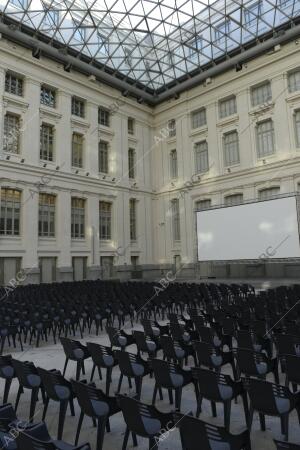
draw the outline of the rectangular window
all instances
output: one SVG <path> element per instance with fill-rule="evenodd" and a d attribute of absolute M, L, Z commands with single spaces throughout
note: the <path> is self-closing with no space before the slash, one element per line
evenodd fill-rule
<path fill-rule="evenodd" d="M 83 145 L 84 139 L 82 135 L 77 133 L 73 133 L 72 138 L 72 167 L 83 168 Z"/>
<path fill-rule="evenodd" d="M 232 194 L 234 195 L 229 195 L 224 198 L 224 204 L 227 206 L 232 206 L 239 205 L 243 203 L 243 194 Z"/>
<path fill-rule="evenodd" d="M 234 96 L 230 96 L 232 97 L 219 101 L 219 115 L 220 119 L 227 117 L 231 115 L 236 114 L 237 110 L 236 101 L 236 97 Z"/>
<path fill-rule="evenodd" d="M 42 124 L 40 128 L 40 159 L 43 160 L 49 161 L 53 161 L 54 157 L 54 127 L 51 125 L 46 124 Z"/>
<path fill-rule="evenodd" d="M 136 241 L 137 239 L 137 229 L 136 210 L 136 203 L 137 203 L 135 199 L 130 199 L 129 205 L 130 209 L 130 237 L 131 241 Z"/>
<path fill-rule="evenodd" d="M 299 110 L 295 112 L 295 128 L 296 142 L 296 146 L 299 147 L 300 147 L 300 110 Z"/>
<path fill-rule="evenodd" d="M 76 198 L 74 196 L 71 200 L 71 235 L 72 239 L 83 239 L 85 236 L 85 200 L 80 198 Z"/>
<path fill-rule="evenodd" d="M 203 126 L 207 124 L 206 113 L 206 109 L 204 108 L 199 109 L 199 110 L 192 112 L 192 129 L 198 128 Z"/>
<path fill-rule="evenodd" d="M 239 153 L 239 142 L 238 135 L 237 131 L 233 131 L 228 133 L 223 136 L 224 161 L 225 166 L 229 166 L 237 164 L 239 164 L 240 160 Z"/>
<path fill-rule="evenodd" d="M 103 108 L 99 108 L 98 111 L 98 123 L 101 125 L 108 127 L 110 126 L 110 115 L 109 111 Z"/>
<path fill-rule="evenodd" d="M 176 179 L 178 176 L 178 169 L 177 156 L 177 152 L 176 150 L 172 150 L 170 153 L 170 173 L 171 179 Z"/>
<path fill-rule="evenodd" d="M 179 204 L 179 200 L 177 199 L 173 199 L 171 202 L 172 223 L 172 230 L 173 240 L 176 241 L 180 241 L 180 221 Z"/>
<path fill-rule="evenodd" d="M 112 212 L 112 204 L 108 202 L 99 201 L 99 238 L 102 240 L 111 240 L 112 236 L 111 229 L 112 216 L 111 218 Z"/>
<path fill-rule="evenodd" d="M 289 92 L 291 93 L 300 90 L 300 70 L 298 70 L 293 72 L 288 75 L 288 84 Z"/>
<path fill-rule="evenodd" d="M 43 194 L 39 194 L 39 225 L 38 223 L 39 231 L 39 237 L 55 237 L 55 203 L 56 199 L 55 195 L 47 194 L 41 193 Z"/>
<path fill-rule="evenodd" d="M 135 167 L 136 163 L 135 159 L 135 151 L 133 148 L 129 148 L 128 153 L 128 175 L 130 179 L 134 179 L 136 174 L 135 173 Z"/>
<path fill-rule="evenodd" d="M 14 74 L 7 72 L 5 78 L 5 91 L 11 94 L 17 95 L 19 96 L 23 96 L 23 78 Z"/>
<path fill-rule="evenodd" d="M 248 6 L 249 5 L 244 5 L 244 20 L 245 24 L 247 27 L 256 26 L 258 22 L 258 20 L 261 14 L 261 1 L 260 1 Z"/>
<path fill-rule="evenodd" d="M 128 134 L 133 135 L 134 135 L 135 123 L 134 119 L 129 117 L 128 120 Z"/>
<path fill-rule="evenodd" d="M 4 117 L 4 135 L 3 150 L 10 153 L 19 154 L 20 152 L 20 119 L 18 116 L 8 113 Z"/>
<path fill-rule="evenodd" d="M 72 115 L 84 118 L 85 114 L 85 105 L 84 101 L 73 96 L 72 99 L 72 104 L 71 111 Z"/>
<path fill-rule="evenodd" d="M 208 145 L 206 141 L 204 141 L 195 144 L 195 165 L 196 173 L 203 173 L 208 171 L 209 169 L 208 156 Z"/>
<path fill-rule="evenodd" d="M 274 139 L 274 135 L 273 120 L 267 120 L 257 124 L 256 129 L 257 150 L 258 158 L 261 158 L 274 153 L 275 151 Z"/>
<path fill-rule="evenodd" d="M 168 127 L 169 133 L 169 137 L 173 137 L 176 136 L 176 123 L 175 119 L 172 119 L 168 121 Z"/>
<path fill-rule="evenodd" d="M 200 200 L 195 203 L 195 206 L 197 211 L 209 209 L 211 206 L 211 199 L 203 199 L 205 200 Z"/>
<path fill-rule="evenodd" d="M 0 235 L 14 236 L 18 236 L 20 233 L 20 219 L 21 197 L 21 192 L 17 190 L 8 188 L 1 188 L 0 207 Z"/>
<path fill-rule="evenodd" d="M 273 198 L 279 195 L 280 191 L 280 188 L 278 187 L 273 187 L 269 188 L 263 189 L 259 191 L 258 196 L 259 200 L 268 200 Z"/>
<path fill-rule="evenodd" d="M 104 173 L 108 173 L 109 171 L 109 156 L 108 143 L 104 141 L 100 141 L 99 144 L 99 172 Z"/>
<path fill-rule="evenodd" d="M 55 89 L 45 86 L 41 86 L 40 99 L 40 103 L 46 106 L 53 108 L 55 108 L 56 104 L 56 93 Z"/>
<path fill-rule="evenodd" d="M 268 80 L 267 82 L 251 88 L 251 102 L 253 107 L 266 103 L 272 100 L 272 97 L 271 84 Z"/>

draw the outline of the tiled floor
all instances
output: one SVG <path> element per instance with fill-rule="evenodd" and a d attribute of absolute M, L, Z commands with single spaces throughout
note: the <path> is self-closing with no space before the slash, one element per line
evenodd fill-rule
<path fill-rule="evenodd" d="M 25 347 L 23 352 L 13 352 L 12 354 L 16 359 L 33 361 L 35 365 L 48 369 L 63 369 L 65 359 L 61 344 L 53 345 L 50 341 L 49 345 L 44 343 L 40 348 Z M 260 432 L 258 417 L 255 413 L 253 424 L 252 439 L 252 450 L 268 450 L 275 449 L 273 438 L 281 439 L 280 430 L 280 422 L 278 418 L 266 417 L 267 432 Z M 125 427 L 121 412 L 111 418 L 111 432 L 105 434 L 104 443 L 104 450 L 121 450 Z M 238 432 L 245 428 L 245 420 L 241 400 L 232 405 L 231 422 L 231 432 Z M 79 415 L 79 408 L 75 399 L 75 408 L 76 416 L 72 418 L 68 408 L 64 431 L 64 440 L 70 443 L 74 441 Z M 85 418 L 81 433 L 80 442 L 89 441 L 93 450 L 96 449 L 96 430 L 92 425 L 91 419 Z M 178 430 L 174 429 L 162 438 L 159 447 L 162 450 L 166 449 L 181 450 Z M 50 402 L 46 419 L 51 436 L 56 437 L 58 418 L 58 403 Z M 181 411 L 185 413 L 191 411 L 195 412 L 196 407 L 194 391 L 192 385 L 183 389 L 182 406 Z M 218 406 L 218 416 L 215 420 L 211 416 L 210 404 L 204 399 L 201 418 L 216 424 L 223 425 L 223 413 L 221 405 Z M 300 444 L 300 428 L 296 414 L 294 411 L 290 417 L 290 441 Z M 25 391 L 21 398 L 18 414 L 21 419 L 28 419 L 30 396 L 30 391 Z M 153 379 L 146 377 L 143 384 L 142 399 L 146 402 L 151 402 L 154 384 Z M 99 336 L 91 335 L 84 337 L 83 342 L 90 341 L 108 345 L 108 338 L 103 333 Z M 157 407 L 163 411 L 168 411 L 172 408 L 169 404 L 165 393 L 163 401 L 157 401 Z M 11 389 L 9 400 L 14 404 L 19 382 L 14 380 Z M 113 384 L 111 388 L 111 393 L 115 392 L 119 375 L 118 367 L 113 369 Z M 34 421 L 41 420 L 43 405 L 40 397 L 37 406 Z M 66 375 L 67 378 L 75 377 L 75 363 L 69 362 Z M 148 449 L 148 440 L 138 438 L 138 449 Z M 86 362 L 86 378 L 89 379 L 93 365 L 89 358 Z M 104 383 L 97 376 L 94 380 L 98 386 L 104 388 Z M 123 382 L 123 392 L 130 392 L 128 384 Z M 128 448 L 132 448 L 132 442 L 130 438 Z M 129 350 L 135 352 L 134 344 Z M 281 375 L 281 382 L 285 381 Z"/>

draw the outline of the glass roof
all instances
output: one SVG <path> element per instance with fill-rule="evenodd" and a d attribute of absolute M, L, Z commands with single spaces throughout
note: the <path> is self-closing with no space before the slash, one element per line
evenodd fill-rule
<path fill-rule="evenodd" d="M 279 27 L 293 22 L 300 14 L 300 0 L 218 0 L 214 1 L 182 0 L 23 0 L 0 0 L 0 9 L 6 18 L 19 22 L 37 36 L 45 35 L 49 43 L 75 50 L 78 57 L 83 56 L 88 58 L 89 62 L 122 78 L 152 93 L 156 93 L 173 84 L 180 81 L 183 77 L 223 58 L 272 32 Z"/>

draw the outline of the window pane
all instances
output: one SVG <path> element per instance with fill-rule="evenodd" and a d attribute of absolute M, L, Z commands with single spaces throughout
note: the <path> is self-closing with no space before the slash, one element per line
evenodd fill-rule
<path fill-rule="evenodd" d="M 4 118 L 4 135 L 3 150 L 11 153 L 18 154 L 20 151 L 19 145 L 20 137 L 20 121 L 19 117 L 12 114 L 7 113 Z"/>
<path fill-rule="evenodd" d="M 5 91 L 12 94 L 20 96 L 23 96 L 23 80 L 22 78 L 8 72 L 7 71 L 5 78 Z"/>
<path fill-rule="evenodd" d="M 300 70 L 298 70 L 294 72 L 289 74 L 288 80 L 289 92 L 299 91 L 300 89 Z"/>
<path fill-rule="evenodd" d="M 72 166 L 74 167 L 83 168 L 83 136 L 77 133 L 73 133 L 72 138 Z"/>
<path fill-rule="evenodd" d="M 211 206 L 211 199 L 206 199 L 204 200 L 200 200 L 196 202 L 195 206 L 197 211 L 202 210 L 209 209 Z"/>
<path fill-rule="evenodd" d="M 278 195 L 279 195 L 280 191 L 280 188 L 278 187 L 273 187 L 271 188 L 267 188 L 259 191 L 259 200 L 267 200 L 273 198 Z"/>
<path fill-rule="evenodd" d="M 274 153 L 275 152 L 274 141 L 274 135 L 273 122 L 272 120 L 268 120 L 257 124 L 256 130 L 257 138 L 257 147 L 258 157 L 260 158 Z"/>
<path fill-rule="evenodd" d="M 224 162 L 225 166 L 229 166 L 232 165 L 237 164 L 240 162 L 239 155 L 239 148 L 238 133 L 235 131 L 229 133 L 224 135 L 223 139 L 224 151 Z"/>
<path fill-rule="evenodd" d="M 99 202 L 99 235 L 100 239 L 105 240 L 110 240 L 111 238 L 111 211 L 112 207 L 111 203 L 107 202 L 101 202 L 103 201 Z"/>
<path fill-rule="evenodd" d="M 174 179 L 178 177 L 178 173 L 177 156 L 177 152 L 176 150 L 172 150 L 170 154 L 170 172 L 171 178 L 173 178 Z"/>
<path fill-rule="evenodd" d="M 206 141 L 202 141 L 204 142 L 196 143 L 195 146 L 195 163 L 196 173 L 200 173 L 207 172 L 209 169 L 208 156 L 208 146 Z"/>
<path fill-rule="evenodd" d="M 39 236 L 44 237 L 55 237 L 55 204 L 56 196 L 49 194 L 39 194 Z"/>
<path fill-rule="evenodd" d="M 128 175 L 130 179 L 134 179 L 135 177 L 135 150 L 131 148 L 129 148 L 128 153 Z"/>
<path fill-rule="evenodd" d="M 108 158 L 108 143 L 103 141 L 100 141 L 99 144 L 99 172 L 106 173 L 110 172 L 109 171 Z"/>
<path fill-rule="evenodd" d="M 252 106 L 255 106 L 263 104 L 272 100 L 272 98 L 271 85 L 269 81 L 265 83 L 258 86 L 254 87 L 251 88 L 251 98 Z"/>
<path fill-rule="evenodd" d="M 179 241 L 180 239 L 180 223 L 179 204 L 179 200 L 177 199 L 171 200 L 172 223 L 172 227 L 173 239 L 175 241 Z"/>
<path fill-rule="evenodd" d="M 224 118 L 231 115 L 235 114 L 237 111 L 236 102 L 236 98 L 235 96 L 221 101 L 219 103 L 219 116 L 220 118 Z"/>
<path fill-rule="evenodd" d="M 224 199 L 224 204 L 227 206 L 233 206 L 238 205 L 242 203 L 243 203 L 243 194 L 235 194 L 227 196 Z"/>
<path fill-rule="evenodd" d="M 193 129 L 206 125 L 207 122 L 206 117 L 206 109 L 204 108 L 201 109 L 192 113 L 192 127 Z"/>
<path fill-rule="evenodd" d="M 21 192 L 17 190 L 8 188 L 1 188 L 0 207 L 0 235 L 14 235 L 16 236 L 20 234 L 20 220 L 21 196 Z"/>
<path fill-rule="evenodd" d="M 81 239 L 85 237 L 85 201 L 84 199 L 76 198 L 72 198 L 71 203 L 71 235 L 72 239 Z"/>
<path fill-rule="evenodd" d="M 53 161 L 53 157 L 54 137 L 54 127 L 50 125 L 44 124 L 42 124 L 40 131 L 40 159 L 49 161 Z"/>
<path fill-rule="evenodd" d="M 134 199 L 130 199 L 130 239 L 134 241 L 137 239 L 136 219 L 136 200 Z"/>
<path fill-rule="evenodd" d="M 300 147 L 300 110 L 297 110 L 295 114 L 295 126 L 296 142 L 296 146 L 299 147 Z"/>

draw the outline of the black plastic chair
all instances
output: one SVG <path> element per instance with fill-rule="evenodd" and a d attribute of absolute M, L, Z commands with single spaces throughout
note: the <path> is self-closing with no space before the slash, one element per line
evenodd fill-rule
<path fill-rule="evenodd" d="M 103 446 L 104 434 L 106 425 L 107 431 L 110 431 L 109 418 L 120 411 L 120 408 L 115 397 L 109 397 L 100 390 L 95 387 L 94 383 L 87 384 L 82 382 L 71 380 L 74 392 L 76 393 L 78 402 L 81 409 L 75 440 L 75 445 L 77 445 L 84 417 L 86 415 L 97 421 L 97 440 L 96 449 L 101 450 Z"/>
<path fill-rule="evenodd" d="M 45 396 L 41 378 L 36 368 L 33 363 L 25 361 L 25 362 L 14 359 L 13 358 L 12 362 L 15 372 L 19 382 L 19 388 L 17 394 L 15 406 L 16 413 L 18 407 L 21 395 L 24 391 L 24 388 L 31 390 L 31 398 L 29 416 L 29 422 L 32 423 L 34 417 L 35 409 L 38 398 L 38 393 L 41 388 L 43 400 L 45 403 Z"/>
<path fill-rule="evenodd" d="M 237 367 L 239 374 L 243 374 L 247 377 L 253 376 L 258 378 L 265 379 L 267 374 L 273 373 L 275 383 L 279 384 L 278 363 L 277 357 L 269 359 L 265 353 L 258 352 L 248 349 L 237 348 L 234 352 L 236 359 L 237 363 Z"/>
<path fill-rule="evenodd" d="M 115 347 L 124 350 L 126 349 L 126 347 L 134 343 L 134 339 L 132 334 L 128 334 L 124 332 L 124 331 L 117 328 L 111 326 L 107 326 L 106 329 L 110 341 L 111 347 L 111 348 Z"/>
<path fill-rule="evenodd" d="M 37 424 L 29 430 L 24 431 L 19 433 L 16 439 L 18 450 L 91 450 L 89 443 L 85 443 L 78 446 L 74 446 L 63 441 L 52 440 L 46 426 L 44 422 Z"/>
<path fill-rule="evenodd" d="M 197 399 L 198 397 L 198 389 L 197 384 L 192 377 L 192 373 L 188 368 L 187 370 L 180 367 L 180 365 L 170 362 L 157 359 L 153 359 L 151 362 L 151 366 L 153 370 L 155 378 L 155 385 L 153 394 L 152 403 L 154 405 L 156 400 L 157 392 L 158 390 L 160 395 L 160 399 L 163 401 L 162 388 L 168 389 L 170 404 L 173 404 L 173 389 L 175 392 L 175 405 L 176 409 L 180 410 L 181 403 L 182 391 L 183 387 L 193 382 L 195 389 Z"/>
<path fill-rule="evenodd" d="M 149 338 L 147 338 L 146 334 L 142 331 L 133 330 L 133 334 L 137 348 L 138 355 L 141 356 L 142 353 L 147 353 L 149 357 L 155 357 L 158 349 L 157 343 Z"/>
<path fill-rule="evenodd" d="M 245 390 L 241 381 L 233 381 L 230 376 L 219 373 L 206 369 L 196 368 L 192 368 L 192 375 L 194 379 L 198 384 L 198 389 L 199 393 L 197 401 L 197 410 L 196 414 L 197 418 L 201 412 L 202 399 L 205 398 L 211 401 L 213 417 L 217 416 L 216 406 L 215 403 L 223 403 L 224 407 L 224 426 L 229 432 L 230 424 L 231 405 L 233 399 L 237 399 L 238 395 L 242 397 L 246 422 L 247 425 L 249 412 L 248 408 L 247 393 Z"/>
<path fill-rule="evenodd" d="M 141 391 L 142 387 L 143 377 L 147 376 L 152 371 L 147 361 L 143 359 L 138 355 L 121 350 L 116 350 L 116 358 L 117 358 L 120 370 L 120 375 L 117 392 L 119 393 L 121 388 L 123 378 L 125 375 L 128 379 L 131 388 L 131 379 L 133 378 L 135 381 L 137 398 L 139 399 L 141 395 Z"/>
<path fill-rule="evenodd" d="M 4 391 L 3 398 L 3 402 L 1 403 L 7 403 L 10 389 L 12 381 L 16 376 L 15 371 L 12 364 L 12 356 L 10 355 L 6 355 L 4 356 L 0 356 L 0 378 L 3 378 L 5 381 Z"/>
<path fill-rule="evenodd" d="M 300 357 L 298 356 L 290 355 L 286 355 L 282 357 L 284 361 L 286 377 L 285 384 L 288 388 L 290 382 L 292 385 L 293 392 L 297 392 L 297 387 L 300 383 Z"/>
<path fill-rule="evenodd" d="M 225 428 L 216 426 L 189 415 L 183 415 L 176 412 L 175 417 L 176 426 L 179 428 L 181 441 L 183 450 L 211 450 L 216 449 L 245 450 L 251 450 L 250 432 L 247 430 L 239 434 L 234 435 L 228 432 Z"/>
<path fill-rule="evenodd" d="M 113 367 L 117 366 L 118 362 L 113 351 L 108 347 L 94 343 L 87 343 L 87 347 L 90 354 L 92 358 L 93 363 L 93 367 L 90 380 L 92 382 L 96 368 L 98 368 L 99 377 L 102 381 L 102 377 L 101 368 L 106 369 L 106 395 L 109 395 L 109 391 L 112 378 L 112 373 Z"/>
<path fill-rule="evenodd" d="M 234 360 L 233 354 L 231 351 L 223 352 L 219 349 L 211 344 L 195 341 L 193 344 L 196 352 L 196 356 L 198 363 L 197 365 L 200 366 L 202 365 L 210 369 L 214 369 L 219 372 L 224 365 L 229 364 L 231 365 L 234 379 L 236 380 L 238 379 L 235 365 Z"/>
<path fill-rule="evenodd" d="M 300 450 L 300 445 L 295 444 L 286 442 L 278 441 L 279 440 L 274 440 L 274 442 L 276 446 L 277 450 Z"/>
<path fill-rule="evenodd" d="M 70 339 L 65 337 L 61 337 L 60 340 L 64 350 L 66 357 L 66 359 L 63 371 L 63 376 L 65 376 L 67 365 L 70 360 L 77 362 L 76 371 L 76 380 L 79 380 L 81 371 L 84 375 L 85 373 L 84 361 L 91 356 L 86 346 L 85 346 L 78 341 Z"/>
<path fill-rule="evenodd" d="M 256 335 L 253 331 L 238 330 L 236 334 L 237 346 L 240 348 L 250 349 L 259 352 L 265 351 L 270 359 L 272 356 L 272 343 L 269 338 L 265 338 L 261 336 Z"/>
<path fill-rule="evenodd" d="M 59 412 L 58 427 L 57 439 L 60 440 L 62 439 L 64 425 L 65 419 L 68 403 L 70 404 L 70 408 L 72 416 L 75 416 L 73 400 L 74 396 L 72 389 L 71 383 L 62 376 L 60 371 L 48 371 L 42 368 L 37 368 L 39 374 L 42 380 L 43 385 L 45 390 L 46 396 L 42 420 L 44 421 L 46 416 L 47 411 L 50 399 L 54 401 L 59 402 L 60 406 Z"/>
<path fill-rule="evenodd" d="M 249 395 L 250 402 L 248 427 L 251 432 L 254 411 L 258 412 L 262 431 L 265 431 L 266 427 L 265 422 L 265 415 L 276 416 L 281 418 L 281 431 L 284 436 L 286 441 L 288 440 L 289 424 L 289 415 L 292 410 L 296 409 L 298 414 L 298 419 L 300 419 L 300 393 L 294 394 L 286 387 L 273 383 L 253 378 L 244 379 L 244 385 Z"/>
<path fill-rule="evenodd" d="M 130 433 L 132 433 L 134 446 L 138 446 L 136 436 L 140 436 L 149 439 L 149 450 L 157 450 L 159 439 L 162 434 L 162 429 L 170 429 L 174 426 L 173 413 L 163 413 L 159 411 L 152 405 L 148 405 L 130 397 L 118 394 L 118 401 L 121 408 L 126 425 L 126 429 L 123 443 L 122 450 L 126 450 Z"/>

